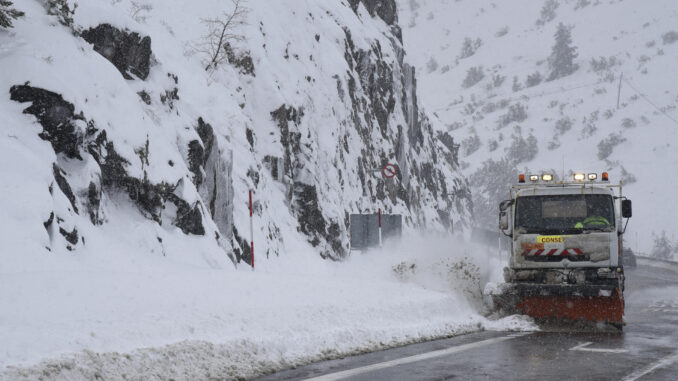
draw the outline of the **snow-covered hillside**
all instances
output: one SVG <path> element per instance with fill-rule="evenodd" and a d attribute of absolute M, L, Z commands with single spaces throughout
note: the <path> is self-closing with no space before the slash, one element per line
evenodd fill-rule
<path fill-rule="evenodd" d="M 493 1 L 400 0 L 398 4 L 406 49 L 420 76 L 418 94 L 425 111 L 433 115 L 434 125 L 462 142 L 460 162 L 465 175 L 471 178 L 476 224 L 495 227 L 497 202 L 507 197 L 507 184 L 517 181 L 517 173 L 551 171 L 559 177 L 570 176 L 572 172 L 610 172 L 611 182 L 624 181 L 624 194 L 634 201 L 634 213 L 626 239 L 632 248 L 649 253 L 653 244 L 653 233 L 672 230 L 678 210 L 672 200 L 676 182 L 673 170 L 678 163 L 678 89 L 678 73 L 673 69 L 678 55 L 678 3 L 670 0 L 645 1 L 565 0 L 499 2 Z M 579 55 L 573 60 L 577 68 L 573 73 L 553 80 L 548 80 L 553 71 L 549 61 L 555 42 L 554 34 L 561 23 L 571 31 L 571 45 Z M 617 95 L 622 74 L 620 102 L 617 108 Z"/>

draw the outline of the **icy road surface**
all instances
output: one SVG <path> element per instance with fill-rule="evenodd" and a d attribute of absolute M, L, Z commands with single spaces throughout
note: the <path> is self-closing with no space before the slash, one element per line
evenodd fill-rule
<path fill-rule="evenodd" d="M 518 333 L 484 332 L 425 343 L 338 360 L 323 362 L 257 379 L 257 381 L 280 380 L 440 380 L 456 379 L 489 380 L 535 380 L 556 379 L 599 380 L 675 380 L 678 371 L 678 273 L 655 268 L 642 267 L 627 270 L 626 311 L 625 319 L 627 323 L 623 334 L 604 333 L 528 332 Z"/>

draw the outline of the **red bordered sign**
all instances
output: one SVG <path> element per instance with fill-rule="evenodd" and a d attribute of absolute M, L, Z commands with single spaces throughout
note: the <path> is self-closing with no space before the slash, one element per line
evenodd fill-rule
<path fill-rule="evenodd" d="M 382 175 L 387 178 L 392 178 L 396 176 L 398 171 L 398 168 L 393 164 L 386 164 L 382 169 Z"/>

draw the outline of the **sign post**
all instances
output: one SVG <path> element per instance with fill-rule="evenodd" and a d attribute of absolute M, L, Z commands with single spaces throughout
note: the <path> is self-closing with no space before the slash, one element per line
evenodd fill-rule
<path fill-rule="evenodd" d="M 381 210 L 379 207 L 378 212 L 378 223 L 379 241 L 379 246 L 381 249 L 382 245 L 382 229 L 381 214 Z"/>
<path fill-rule="evenodd" d="M 250 226 L 250 233 L 251 265 L 253 271 L 255 266 L 254 261 L 254 253 L 253 232 L 253 207 L 252 196 L 252 192 L 250 189 L 249 194 L 249 204 Z"/>

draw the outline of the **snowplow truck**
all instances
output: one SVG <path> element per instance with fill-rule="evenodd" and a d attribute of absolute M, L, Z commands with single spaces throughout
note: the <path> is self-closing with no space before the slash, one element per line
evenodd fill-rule
<path fill-rule="evenodd" d="M 610 324 L 618 329 L 623 328 L 624 302 L 624 273 L 622 255 L 622 237 L 632 213 L 631 201 L 622 196 L 622 183 L 610 184 L 608 173 L 603 172 L 599 178 L 598 173 L 575 173 L 573 181 L 554 181 L 551 174 L 519 176 L 518 183 L 510 187 L 510 199 L 501 202 L 499 208 L 499 228 L 510 240 L 510 253 L 509 266 L 504 269 L 505 283 L 501 292 L 493 298 L 499 307 L 530 316 L 539 321 L 554 321 L 558 324 L 579 321 Z"/>

